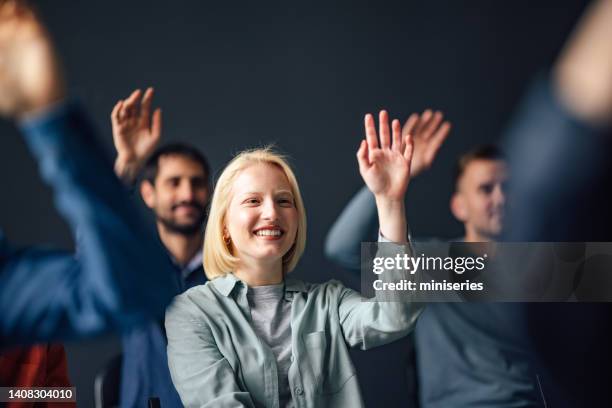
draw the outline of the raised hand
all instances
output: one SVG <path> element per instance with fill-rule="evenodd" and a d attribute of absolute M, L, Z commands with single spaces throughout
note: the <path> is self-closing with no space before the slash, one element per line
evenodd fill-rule
<path fill-rule="evenodd" d="M 443 121 L 444 117 L 440 111 L 433 112 L 427 108 L 420 116 L 416 113 L 411 114 L 405 123 L 402 129 L 402 138 L 409 134 L 413 136 L 414 150 L 411 165 L 411 178 L 416 176 L 431 166 L 439 149 L 449 134 L 451 129 L 451 124 L 447 121 Z"/>
<path fill-rule="evenodd" d="M 376 131 L 374 119 L 370 113 L 365 116 L 365 127 L 366 139 L 362 141 L 357 156 L 360 172 L 367 186 L 375 196 L 381 233 L 388 239 L 395 242 L 406 242 L 407 230 L 404 203 L 404 197 L 409 183 L 413 146 L 412 138 L 409 133 L 402 137 L 400 123 L 397 119 L 392 122 L 390 130 L 388 113 L 384 110 L 379 113 L 379 126 L 380 142 Z"/>
<path fill-rule="evenodd" d="M 151 115 L 151 107 L 154 92 L 153 88 L 148 88 L 143 95 L 140 89 L 134 91 L 127 99 L 118 101 L 112 110 L 111 117 L 114 144 L 118 154 L 115 164 L 115 170 L 118 176 L 129 182 L 133 181 L 146 160 L 158 144 L 161 134 L 162 120 L 161 109 L 157 108 Z"/>
<path fill-rule="evenodd" d="M 412 136 L 408 133 L 402 137 L 400 123 L 397 119 L 393 120 L 390 131 L 388 113 L 384 110 L 379 113 L 379 122 L 380 144 L 378 138 L 373 117 L 370 113 L 365 116 L 365 127 L 366 139 L 362 141 L 357 154 L 360 172 L 367 186 L 376 197 L 402 202 L 410 179 L 411 164 L 413 149 Z"/>
<path fill-rule="evenodd" d="M 63 79 L 60 73 L 59 64 L 47 32 L 34 13 L 24 1 L 14 0 L 0 0 L 0 113 L 7 116 L 23 116 L 45 108 L 49 105 L 64 98 L 65 89 Z"/>

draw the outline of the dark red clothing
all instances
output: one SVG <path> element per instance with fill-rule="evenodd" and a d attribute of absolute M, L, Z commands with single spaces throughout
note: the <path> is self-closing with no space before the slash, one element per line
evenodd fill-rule
<path fill-rule="evenodd" d="M 68 377 L 66 353 L 63 346 L 59 344 L 43 344 L 35 346 L 11 349 L 0 352 L 0 384 L 4 387 L 70 387 L 71 383 Z M 6 402 L 6 408 L 74 408 L 77 403 L 39 402 Z"/>

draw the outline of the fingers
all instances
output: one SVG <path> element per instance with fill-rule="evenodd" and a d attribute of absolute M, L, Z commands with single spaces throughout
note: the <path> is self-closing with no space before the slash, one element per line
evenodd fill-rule
<path fill-rule="evenodd" d="M 425 138 L 428 138 L 432 136 L 435 132 L 442 122 L 443 118 L 443 114 L 439 111 L 436 111 L 431 117 L 431 118 L 428 123 L 424 126 L 423 131 Z"/>
<path fill-rule="evenodd" d="M 161 136 L 162 124 L 162 113 L 161 108 L 157 108 L 153 113 L 151 130 L 151 136 L 155 141 L 159 140 L 160 136 Z"/>
<path fill-rule="evenodd" d="M 414 147 L 412 134 L 408 134 L 404 137 L 404 141 L 405 147 L 404 146 L 403 156 L 408 163 L 409 165 L 411 163 Z"/>
<path fill-rule="evenodd" d="M 128 118 L 134 116 L 137 112 L 138 106 L 138 102 L 141 94 L 141 90 L 137 89 L 131 93 L 129 97 L 124 101 L 122 110 L 122 114 L 123 118 Z"/>
<path fill-rule="evenodd" d="M 401 152 L 402 146 L 401 133 L 402 131 L 400 121 L 396 119 L 395 118 L 392 122 L 392 150 L 399 152 Z"/>
<path fill-rule="evenodd" d="M 419 120 L 415 127 L 414 131 L 411 133 L 414 135 L 420 135 L 429 123 L 433 115 L 431 110 L 430 109 L 426 109 L 421 115 Z"/>
<path fill-rule="evenodd" d="M 378 140 L 373 116 L 368 113 L 365 117 L 364 121 L 366 138 L 368 149 L 374 149 L 378 148 Z"/>
<path fill-rule="evenodd" d="M 4 21 L 6 19 L 11 19 L 17 17 L 32 16 L 33 12 L 29 5 L 25 1 L 13 0 L 0 0 L 0 21 Z"/>
<path fill-rule="evenodd" d="M 381 110 L 379 113 L 379 128 L 380 142 L 381 148 L 385 149 L 390 147 L 391 139 L 390 140 L 389 118 L 388 114 L 386 110 Z"/>
<path fill-rule="evenodd" d="M 366 169 L 368 168 L 370 164 L 368 158 L 368 143 L 365 139 L 361 141 L 360 146 L 357 152 L 356 156 L 358 161 L 359 167 L 361 170 Z"/>
<path fill-rule="evenodd" d="M 414 130 L 419 120 L 419 115 L 415 113 L 412 113 L 406 121 L 405 124 L 402 129 L 402 138 L 403 138 L 408 134 L 414 134 Z"/>
<path fill-rule="evenodd" d="M 12 18 L 16 13 L 17 9 L 17 2 L 13 0 L 4 0 L 0 1 L 0 20 L 2 23 L 6 19 Z"/>
<path fill-rule="evenodd" d="M 145 92 L 142 98 L 140 112 L 139 116 L 142 126 L 148 128 L 150 123 L 150 118 L 151 108 L 154 90 L 151 86 Z"/>
<path fill-rule="evenodd" d="M 33 9 L 25 1 L 11 0 L 0 0 L 0 45 L 6 46 L 5 41 L 14 41 L 16 33 L 20 33 L 26 38 L 31 38 L 44 33 L 44 28 L 37 19 Z"/>
<path fill-rule="evenodd" d="M 121 103 L 118 113 L 118 118 L 119 122 L 122 122 L 126 120 L 127 119 L 127 115 L 125 107 L 125 101 L 123 100 L 119 102 Z"/>
<path fill-rule="evenodd" d="M 111 113 L 111 122 L 113 126 L 118 126 L 120 121 L 119 116 L 120 113 L 122 108 L 123 102 L 124 101 L 120 100 L 115 104 Z"/>
<path fill-rule="evenodd" d="M 411 130 L 418 121 L 418 115 L 414 114 L 408 119 L 406 125 L 402 128 L 401 122 L 395 118 L 389 127 L 389 113 L 385 110 L 379 111 L 379 123 L 380 149 L 391 149 L 401 154 L 405 149 L 404 139 L 409 130 Z M 366 140 L 368 149 L 371 152 L 379 148 L 379 142 L 376 130 L 374 118 L 372 114 L 366 114 L 364 121 L 365 125 Z"/>
<path fill-rule="evenodd" d="M 433 161 L 438 151 L 450 133 L 452 126 L 450 122 L 444 121 L 431 138 L 430 144 L 427 150 L 427 155 L 426 159 L 429 166 Z"/>

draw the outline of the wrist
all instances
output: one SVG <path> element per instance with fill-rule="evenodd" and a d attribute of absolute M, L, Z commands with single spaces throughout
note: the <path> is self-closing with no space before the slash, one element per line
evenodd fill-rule
<path fill-rule="evenodd" d="M 122 180 L 128 184 L 133 184 L 139 172 L 141 167 L 141 163 L 135 160 L 129 160 L 119 155 L 115 161 L 114 170 L 117 176 Z"/>
<path fill-rule="evenodd" d="M 394 211 L 401 211 L 403 212 L 405 208 L 404 199 L 391 198 L 384 196 L 379 196 L 375 195 L 375 199 L 377 207 L 378 207 L 379 211 L 381 210 L 389 212 Z"/>
<path fill-rule="evenodd" d="M 385 197 L 376 197 L 376 202 L 378 213 L 380 231 L 385 238 L 397 243 L 404 243 L 407 239 L 407 225 L 405 213 L 405 205 L 403 200 L 390 199 Z"/>

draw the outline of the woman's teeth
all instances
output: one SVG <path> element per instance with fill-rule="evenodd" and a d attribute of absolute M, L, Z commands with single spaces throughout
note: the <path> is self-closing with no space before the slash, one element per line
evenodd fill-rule
<path fill-rule="evenodd" d="M 266 230 L 262 230 L 256 231 L 256 235 L 259 236 L 279 236 L 283 233 L 279 230 L 270 230 L 264 229 Z"/>

